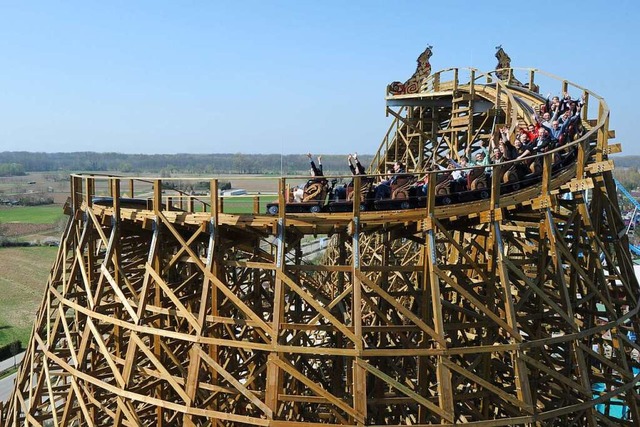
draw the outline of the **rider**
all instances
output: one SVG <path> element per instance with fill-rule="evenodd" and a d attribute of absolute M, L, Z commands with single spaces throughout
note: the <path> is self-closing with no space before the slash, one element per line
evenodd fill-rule
<path fill-rule="evenodd" d="M 365 175 L 366 171 L 363 165 L 359 161 L 357 157 L 357 153 L 352 154 L 348 154 L 348 165 L 352 175 Z M 353 187 L 353 178 L 349 183 L 349 184 L 334 188 L 334 193 L 336 200 L 347 199 L 347 187 Z"/>
<path fill-rule="evenodd" d="M 390 179 L 382 182 L 376 187 L 375 193 L 375 197 L 377 200 L 385 198 L 390 198 L 392 194 L 391 191 L 391 185 L 395 183 L 405 172 L 405 167 L 403 163 L 399 161 L 394 163 L 393 174 Z"/>

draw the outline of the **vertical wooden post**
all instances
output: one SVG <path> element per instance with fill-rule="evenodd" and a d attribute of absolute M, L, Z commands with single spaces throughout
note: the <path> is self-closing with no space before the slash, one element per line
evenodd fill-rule
<path fill-rule="evenodd" d="M 153 194 L 153 208 L 154 212 L 159 213 L 162 209 L 162 181 L 158 179 L 156 179 L 155 181 L 154 179 Z"/>
<path fill-rule="evenodd" d="M 512 109 L 513 105 L 511 103 L 511 99 L 508 95 L 508 93 L 505 89 L 506 102 L 505 113 L 505 123 L 510 123 L 512 119 Z"/>
<path fill-rule="evenodd" d="M 427 319 L 426 315 L 428 311 L 431 285 L 430 278 L 430 257 L 429 248 L 426 243 L 426 239 L 428 235 L 428 230 L 433 227 L 432 214 L 435 207 L 435 181 L 437 181 L 435 174 L 430 174 L 428 179 L 426 205 L 426 215 L 422 222 L 422 229 L 425 242 L 422 247 L 421 259 L 422 265 L 422 272 L 421 295 L 424 299 L 421 305 L 421 313 L 424 319 Z M 429 364 L 428 358 L 422 357 L 418 357 L 418 392 L 422 395 L 426 396 L 429 385 L 429 376 L 427 372 Z M 418 424 L 425 424 L 429 413 L 421 404 L 418 409 Z M 422 340 L 424 347 L 429 345 L 429 338 L 424 336 L 426 332 L 422 332 L 423 337 Z M 430 184 L 433 180 L 434 184 Z"/>
<path fill-rule="evenodd" d="M 155 228 L 154 233 L 155 239 L 158 239 L 159 231 L 162 224 L 159 214 L 163 210 L 162 205 L 162 181 L 156 178 L 153 185 L 153 208 L 156 215 L 154 226 Z M 149 262 L 154 271 L 159 272 L 161 267 L 160 262 L 161 255 L 155 247 L 151 254 Z M 159 285 L 155 284 L 152 289 L 153 301 L 156 306 L 162 307 L 162 300 L 161 289 Z M 161 427 L 165 425 L 164 420 L 164 411 L 161 406 L 157 406 L 156 411 L 156 420 L 157 426 Z M 155 356 L 159 358 L 161 357 L 160 337 L 154 334 L 153 343 L 153 351 Z M 157 386 L 154 391 L 154 395 L 160 399 L 162 395 L 162 386 Z M 163 328 L 160 319 L 153 322 L 155 328 Z"/>
<path fill-rule="evenodd" d="M 577 150 L 576 173 L 576 178 L 580 179 L 584 178 L 585 174 L 586 158 L 586 152 L 588 145 L 588 141 L 584 141 L 577 144 Z"/>
<path fill-rule="evenodd" d="M 549 193 L 550 188 L 552 165 L 553 162 L 551 154 L 545 154 L 543 157 L 543 161 L 541 181 L 541 186 L 542 188 L 541 193 L 543 197 L 547 197 Z"/>
<path fill-rule="evenodd" d="M 428 269 L 434 329 L 438 336 L 444 340 L 445 335 L 440 286 L 440 281 L 437 272 L 437 253 L 435 233 L 431 214 L 427 230 L 426 248 L 425 249 L 428 255 Z M 439 406 L 453 419 L 454 410 L 453 389 L 450 370 L 446 365 L 447 356 L 439 355 L 437 359 L 436 377 L 438 382 L 438 394 Z M 436 347 L 446 351 L 446 347 L 438 343 Z M 442 418 L 442 422 L 447 423 L 446 419 Z M 430 183 L 436 179 L 429 179 Z"/>
<path fill-rule="evenodd" d="M 582 107 L 581 114 L 582 120 L 588 120 L 589 97 L 589 92 L 585 90 L 583 93 L 584 97 L 584 103 Z"/>
<path fill-rule="evenodd" d="M 529 90 L 533 92 L 535 92 L 534 87 L 535 89 L 535 70 L 531 69 L 530 71 L 529 69 Z"/>
<path fill-rule="evenodd" d="M 217 214 L 221 211 L 219 207 L 219 203 L 220 199 L 218 193 L 218 180 L 214 179 L 210 181 L 210 204 L 211 216 L 217 218 Z"/>
<path fill-rule="evenodd" d="M 431 172 L 427 172 L 428 176 L 426 202 L 427 217 L 431 217 L 434 213 L 435 207 L 435 200 L 437 180 L 438 172 L 433 171 Z"/>
<path fill-rule="evenodd" d="M 130 198 L 134 198 L 135 197 L 134 190 L 134 181 L 133 179 L 129 179 L 129 196 Z"/>
<path fill-rule="evenodd" d="M 492 220 L 492 228 L 494 244 L 494 251 L 499 277 L 499 284 L 501 284 L 504 294 L 504 303 L 506 322 L 519 335 L 510 337 L 510 342 L 514 343 L 521 340 L 518 329 L 517 309 L 515 309 L 511 283 L 508 272 L 508 268 L 505 264 L 505 251 L 500 229 L 500 224 L 498 220 Z M 528 406 L 529 410 L 533 411 L 533 405 L 531 391 L 529 385 L 527 366 L 519 354 L 520 350 L 510 352 L 514 369 L 515 377 L 516 393 L 519 399 L 524 402 Z"/>
<path fill-rule="evenodd" d="M 437 172 L 430 172 L 428 180 L 427 199 L 426 207 L 427 213 L 423 227 L 426 231 L 426 235 L 424 251 L 425 251 L 424 257 L 426 265 L 423 270 L 429 276 L 424 280 L 431 287 L 426 292 L 431 295 L 431 299 L 434 327 L 435 332 L 444 340 L 445 333 L 441 299 L 440 283 L 436 272 L 437 264 L 437 253 L 435 237 L 434 222 L 435 198 L 437 179 Z M 438 392 L 439 406 L 453 418 L 453 393 L 450 370 L 446 366 L 444 362 L 445 356 L 437 356 L 437 364 L 436 375 L 438 382 Z M 440 349 L 447 350 L 441 344 L 437 344 Z M 443 424 L 448 420 L 442 419 Z"/>
<path fill-rule="evenodd" d="M 85 177 L 84 182 L 85 180 L 85 193 L 86 199 L 85 201 L 87 205 L 87 207 L 91 207 L 93 204 L 93 198 L 95 194 L 95 178 L 93 177 Z"/>
<path fill-rule="evenodd" d="M 503 172 L 503 166 L 499 165 L 495 165 L 492 167 L 491 182 L 491 210 L 493 211 L 499 207 L 500 192 L 501 188 L 501 184 Z"/>
<path fill-rule="evenodd" d="M 267 366 L 267 370 L 265 404 L 275 415 L 277 412 L 280 391 L 282 387 L 283 377 L 283 373 L 275 361 L 281 357 L 279 349 L 279 343 L 278 339 L 281 325 L 284 319 L 285 299 L 286 290 L 282 277 L 285 273 L 285 269 L 286 237 L 285 233 L 286 227 L 286 212 L 285 193 L 287 188 L 285 178 L 280 177 L 278 191 L 278 197 L 279 207 L 276 234 L 276 255 L 274 259 L 275 263 L 275 281 L 273 314 L 272 327 L 275 335 L 271 337 L 272 350 L 268 357 Z"/>
<path fill-rule="evenodd" d="M 605 123 L 599 129 L 597 133 L 596 161 L 600 162 L 604 160 L 605 154 L 607 150 L 608 142 L 608 130 L 609 118 L 608 113 L 605 119 Z M 598 117 L 600 118 L 604 116 L 604 111 L 605 107 L 601 101 L 599 104 L 599 110 Z"/>
<path fill-rule="evenodd" d="M 217 252 L 219 244 L 219 230 L 218 232 L 220 207 L 219 206 L 219 183 L 217 179 L 210 180 L 210 211 L 211 215 L 210 224 L 210 243 L 209 254 L 212 258 L 207 262 L 211 266 L 211 270 L 216 277 L 221 273 L 219 271 L 220 267 L 217 258 Z M 220 294 L 214 282 L 210 281 L 211 314 L 214 316 L 219 316 L 220 298 Z M 209 345 L 209 356 L 217 362 L 219 361 L 218 350 L 218 345 Z M 211 373 L 215 381 L 219 377 L 216 371 Z M 213 401 L 214 408 L 217 408 L 217 401 Z"/>
<path fill-rule="evenodd" d="M 453 96 L 455 97 L 459 96 L 456 93 L 457 89 L 458 91 L 459 81 L 459 72 L 458 68 L 454 68 L 453 87 Z"/>
<path fill-rule="evenodd" d="M 366 419 L 367 409 L 366 369 L 357 363 L 362 355 L 363 350 L 362 331 L 362 283 L 360 277 L 362 273 L 360 269 L 360 209 L 361 187 L 361 176 L 354 176 L 354 189 L 352 209 L 352 221 L 351 225 L 352 237 L 352 269 L 353 289 L 352 312 L 352 326 L 357 340 L 355 343 L 356 356 L 353 361 L 353 405 L 358 417 L 356 421 L 357 426 L 363 425 L 363 420 Z"/>
<path fill-rule="evenodd" d="M 113 217 L 115 224 L 119 224 L 121 217 L 121 212 L 120 207 L 121 209 L 120 190 L 120 182 L 118 178 L 111 178 L 110 181 L 111 192 L 113 196 L 113 211 L 114 209 Z"/>
<path fill-rule="evenodd" d="M 110 188 L 113 199 L 112 200 L 113 213 L 112 220 L 112 224 L 114 236 L 113 262 L 114 270 L 113 278 L 116 286 L 120 286 L 122 282 L 122 275 L 120 271 L 121 259 L 122 252 L 120 245 L 121 208 L 120 191 L 120 182 L 118 178 L 110 178 Z M 123 345 L 120 327 L 115 324 L 113 333 L 115 338 L 115 351 L 116 357 L 121 358 L 122 354 Z M 116 311 L 117 317 L 121 318 L 120 314 L 121 306 L 117 306 Z"/>
<path fill-rule="evenodd" d="M 92 236 L 88 238 L 86 255 L 88 268 L 86 270 L 88 281 L 92 287 L 95 283 L 96 277 L 96 271 L 93 267 L 95 260 L 95 238 Z M 95 177 L 85 177 L 86 198 L 87 210 L 92 209 L 95 190 Z M 87 226 L 91 226 L 89 223 Z M 104 242 L 105 245 L 108 242 Z"/>
<path fill-rule="evenodd" d="M 72 176 L 71 181 L 72 205 L 72 209 L 74 214 L 80 209 L 82 202 L 83 198 L 82 189 L 82 179 L 77 176 Z"/>
<path fill-rule="evenodd" d="M 468 116 L 468 120 L 467 127 L 468 125 L 467 136 L 467 144 L 471 144 L 473 142 L 474 130 L 474 112 L 475 90 L 475 71 L 473 68 L 470 72 L 470 95 Z"/>
<path fill-rule="evenodd" d="M 260 212 L 260 196 L 256 195 L 253 198 L 253 213 L 255 214 L 259 214 Z"/>

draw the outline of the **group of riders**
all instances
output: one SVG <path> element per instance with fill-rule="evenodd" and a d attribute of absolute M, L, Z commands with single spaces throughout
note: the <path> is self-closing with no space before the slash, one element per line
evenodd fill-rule
<path fill-rule="evenodd" d="M 379 200 L 413 196 L 423 196 L 427 194 L 429 177 L 436 171 L 442 171 L 437 174 L 436 194 L 446 194 L 486 188 L 491 171 L 490 165 L 511 161 L 510 166 L 502 172 L 502 183 L 518 182 L 529 176 L 538 175 L 542 169 L 542 158 L 536 155 L 564 146 L 581 136 L 584 130 L 580 118 L 585 99 L 574 100 L 566 92 L 563 97 L 548 98 L 539 108 L 540 113 L 531 114 L 531 123 L 518 129 L 512 137 L 507 128 L 500 128 L 494 135 L 482 140 L 480 147 L 472 156 L 471 152 L 473 144 L 467 144 L 464 154 L 456 158 L 447 155 L 442 162 L 427 167 L 427 173 L 420 180 L 415 180 L 413 175 L 407 173 L 404 164 L 398 160 L 376 184 L 374 177 L 366 176 L 366 169 L 360 162 L 356 153 L 348 155 L 348 165 L 352 175 L 363 175 L 361 194 L 362 200 L 369 199 Z M 293 197 L 295 202 L 309 200 L 308 185 L 327 186 L 327 180 L 323 177 L 322 156 L 317 157 L 317 165 L 309 152 L 309 159 L 312 177 L 304 188 L 294 188 Z M 332 200 L 351 200 L 353 196 L 353 180 L 347 184 L 333 187 Z M 573 150 L 557 150 L 553 160 L 555 165 L 567 160 L 573 155 Z M 318 191 L 314 198 L 324 196 L 327 192 Z"/>

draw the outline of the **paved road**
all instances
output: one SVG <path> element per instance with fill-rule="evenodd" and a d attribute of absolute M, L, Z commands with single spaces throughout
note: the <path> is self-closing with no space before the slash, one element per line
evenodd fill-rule
<path fill-rule="evenodd" d="M 0 379 L 0 401 L 6 402 L 10 396 L 13 388 L 16 375 L 15 373 L 5 378 Z M 12 368 L 14 365 L 14 358 L 12 357 L 0 362 L 0 372 Z M 22 360 L 24 356 L 24 352 L 15 356 L 15 364 L 18 365 Z"/>
<path fill-rule="evenodd" d="M 6 402 L 9 398 L 13 389 L 14 383 L 16 377 L 15 373 L 5 378 L 0 379 L 0 401 Z"/>
<path fill-rule="evenodd" d="M 9 357 L 11 358 L 1 361 L 0 362 L 0 372 L 1 372 L 10 368 L 14 366 L 14 357 Z M 19 365 L 23 358 L 25 353 L 24 352 L 17 354 L 15 357 L 15 365 Z"/>

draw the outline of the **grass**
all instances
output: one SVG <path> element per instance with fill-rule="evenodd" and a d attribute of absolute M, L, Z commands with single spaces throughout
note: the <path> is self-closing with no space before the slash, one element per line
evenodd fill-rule
<path fill-rule="evenodd" d="M 265 213 L 267 204 L 277 200 L 277 195 L 266 195 L 254 196 L 236 196 L 224 198 L 223 207 L 223 213 L 244 214 L 250 214 L 254 213 L 254 204 L 255 197 L 259 197 L 259 209 L 258 213 Z"/>
<path fill-rule="evenodd" d="M 37 310 L 42 299 L 48 276 L 56 256 L 57 248 L 51 247 L 20 247 L 16 248 L 0 248 L 0 346 L 17 339 L 21 341 L 23 348 L 27 345 Z"/>
<path fill-rule="evenodd" d="M 18 366 L 15 366 L 3 371 L 0 371 L 0 379 L 6 378 L 7 377 L 17 372 L 18 368 Z"/>
<path fill-rule="evenodd" d="M 62 206 L 58 205 L 43 205 L 41 206 L 13 207 L 0 209 L 0 223 L 8 223 L 13 222 L 37 224 L 54 224 L 64 216 Z"/>

